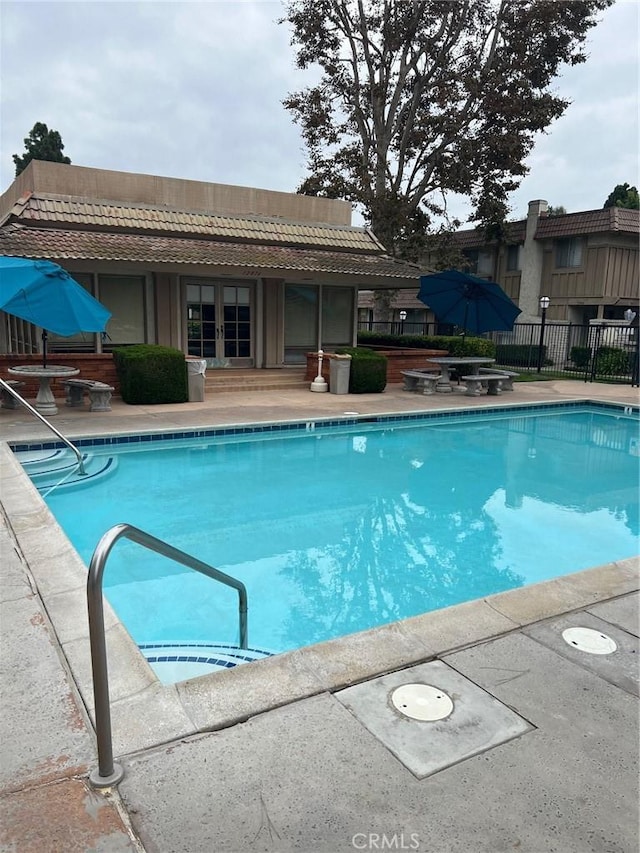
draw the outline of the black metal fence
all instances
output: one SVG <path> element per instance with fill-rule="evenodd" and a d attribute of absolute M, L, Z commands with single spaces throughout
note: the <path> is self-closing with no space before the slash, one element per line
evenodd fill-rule
<path fill-rule="evenodd" d="M 369 331 L 381 333 L 387 335 L 407 335 L 430 336 L 453 336 L 456 332 L 456 327 L 451 324 L 433 322 L 403 321 L 399 320 L 379 321 L 366 320 L 358 322 L 358 331 Z"/>
<path fill-rule="evenodd" d="M 499 365 L 542 375 L 563 375 L 590 381 L 606 381 L 639 386 L 639 339 L 638 326 L 624 323 L 603 321 L 583 325 L 568 323 L 547 323 L 544 327 L 539 323 L 517 323 L 509 332 L 491 332 L 483 335 L 496 343 L 496 361 Z M 386 334 L 432 336 L 457 334 L 460 330 L 446 324 L 393 321 L 383 322 L 366 321 L 359 324 L 359 330 L 378 331 Z"/>

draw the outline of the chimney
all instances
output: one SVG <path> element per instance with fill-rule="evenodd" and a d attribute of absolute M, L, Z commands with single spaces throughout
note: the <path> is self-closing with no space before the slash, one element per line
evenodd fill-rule
<path fill-rule="evenodd" d="M 518 303 L 522 313 L 518 319 L 522 322 L 537 322 L 539 318 L 539 302 L 543 268 L 543 249 L 541 244 L 534 239 L 539 219 L 547 215 L 548 203 L 545 199 L 531 200 L 528 205 L 528 213 L 526 223 L 525 240 L 522 252 L 522 266 L 519 299 Z"/>

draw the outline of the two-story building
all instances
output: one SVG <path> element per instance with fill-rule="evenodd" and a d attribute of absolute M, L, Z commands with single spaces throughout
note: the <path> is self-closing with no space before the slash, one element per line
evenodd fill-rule
<path fill-rule="evenodd" d="M 540 316 L 539 301 L 542 296 L 550 297 L 547 320 L 586 324 L 593 320 L 623 320 L 626 308 L 638 311 L 640 212 L 616 207 L 548 217 L 546 200 L 530 201 L 527 219 L 508 223 L 504 242 L 486 242 L 480 229 L 461 230 L 454 235 L 456 244 L 467 260 L 465 268 L 468 272 L 497 282 L 522 310 L 517 323 L 537 322 Z M 417 290 L 400 290 L 393 301 L 393 319 L 398 320 L 400 311 L 406 312 L 406 325 L 409 330 L 412 323 L 432 322 L 435 318 L 417 298 Z M 361 321 L 376 319 L 373 292 L 360 294 L 359 313 Z M 423 268 L 429 269 L 428 258 Z"/>

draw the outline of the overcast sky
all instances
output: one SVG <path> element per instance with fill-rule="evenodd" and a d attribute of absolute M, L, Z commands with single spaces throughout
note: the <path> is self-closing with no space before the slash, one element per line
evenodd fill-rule
<path fill-rule="evenodd" d="M 298 131 L 281 102 L 287 93 L 304 87 L 311 79 L 295 69 L 287 28 L 277 23 L 283 7 L 272 0 L 211 0 L 207 2 L 102 2 L 44 2 L 0 0 L 1 24 L 0 190 L 5 191 L 16 173 L 11 154 L 24 154 L 24 138 L 38 120 L 61 133 L 67 155 L 78 165 L 294 192 L 305 175 L 305 156 Z M 638 0 L 618 0 L 589 34 L 589 62 L 566 70 L 557 83 L 557 92 L 573 101 L 564 116 L 540 137 L 528 162 L 531 171 L 511 200 L 513 217 L 525 216 L 528 200 L 542 198 L 571 212 L 599 208 L 616 183 L 638 184 Z M 454 200 L 451 210 L 464 220 L 470 211 L 464 200 Z"/>

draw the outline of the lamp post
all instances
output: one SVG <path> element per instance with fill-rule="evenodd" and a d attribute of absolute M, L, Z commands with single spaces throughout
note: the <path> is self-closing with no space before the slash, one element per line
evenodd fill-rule
<path fill-rule="evenodd" d="M 543 351 L 544 335 L 546 319 L 546 312 L 550 304 L 550 298 L 546 296 L 542 296 L 539 300 L 539 304 L 541 311 L 541 315 L 540 334 L 538 352 L 537 374 L 540 374 L 543 360 Z"/>
<path fill-rule="evenodd" d="M 404 324 L 407 317 L 407 311 L 405 310 L 400 310 L 399 315 L 401 323 L 400 331 L 400 335 L 403 335 L 404 331 Z"/>

